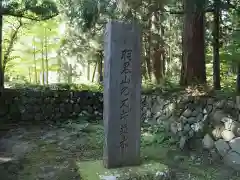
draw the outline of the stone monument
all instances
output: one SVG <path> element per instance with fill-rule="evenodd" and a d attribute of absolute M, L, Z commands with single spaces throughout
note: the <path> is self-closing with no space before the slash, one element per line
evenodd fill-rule
<path fill-rule="evenodd" d="M 114 168 L 126 166 L 140 165 L 140 110 L 141 88 L 141 74 L 140 70 L 141 64 L 141 35 L 139 26 L 134 23 L 126 23 L 114 21 L 110 21 L 106 26 L 104 41 L 104 53 L 105 57 L 104 62 L 104 129 L 105 133 L 104 152 L 104 166 L 107 168 Z"/>

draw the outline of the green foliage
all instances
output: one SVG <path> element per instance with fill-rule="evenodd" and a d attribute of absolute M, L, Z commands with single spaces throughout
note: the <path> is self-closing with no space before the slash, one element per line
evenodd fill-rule
<path fill-rule="evenodd" d="M 102 1 L 96 0 L 70 0 L 72 1 L 66 0 L 61 0 L 61 4 L 65 7 L 63 9 L 66 14 L 66 17 L 70 24 L 75 25 L 81 28 L 84 32 L 93 28 L 95 28 L 98 23 L 103 23 L 104 25 L 104 20 L 106 23 L 106 19 L 105 16 L 112 17 L 114 17 L 114 13 L 116 9 L 116 3 L 115 1 L 107 0 L 100 0 Z"/>
<path fill-rule="evenodd" d="M 171 139 L 170 134 L 168 134 L 165 128 L 161 125 L 150 125 L 150 126 L 146 128 L 146 127 L 141 131 L 145 132 L 142 134 L 141 142 L 142 140 L 142 146 L 152 145 L 163 144 L 168 144 L 170 139 Z"/>
<path fill-rule="evenodd" d="M 17 17 L 22 17 L 37 20 L 43 20 L 56 16 L 60 12 L 59 16 L 47 21 L 36 23 L 22 19 L 23 24 L 9 56 L 9 61 L 6 68 L 7 80 L 12 81 L 19 81 L 21 79 L 30 84 L 38 84 L 44 80 L 42 73 L 44 72 L 56 76 L 60 77 L 56 80 L 49 80 L 49 84 L 58 82 L 61 84 L 69 83 L 69 87 L 64 87 L 64 89 L 94 89 L 97 91 L 102 91 L 102 87 L 91 87 L 87 86 L 77 87 L 71 84 L 89 84 L 91 80 L 94 82 L 99 73 L 96 64 L 100 61 L 98 51 L 103 50 L 103 40 L 104 28 L 108 19 L 114 19 L 128 21 L 133 19 L 137 20 L 142 29 L 142 59 L 143 91 L 146 93 L 162 93 L 183 90 L 179 85 L 181 62 L 181 54 L 182 16 L 178 12 L 182 10 L 182 2 L 178 0 L 164 1 L 143 1 L 127 0 L 119 2 L 108 0 L 62 0 L 54 2 L 47 0 L 25 0 L 21 1 L 11 0 L 8 4 L 4 5 L 3 15 L 7 15 L 4 19 L 4 34 L 5 40 L 3 44 L 4 52 L 8 49 L 12 33 L 15 28 L 10 24 L 17 25 L 18 18 L 9 18 L 10 15 Z M 221 68 L 221 83 L 224 91 L 232 91 L 235 89 L 236 69 L 236 65 L 239 59 L 239 46 L 240 42 L 239 27 L 239 2 L 235 0 L 231 2 L 235 8 L 230 9 L 222 6 L 221 25 L 221 36 L 220 41 L 222 46 L 220 50 Z M 166 68 L 166 72 L 159 84 L 156 84 L 155 79 L 149 77 L 146 61 L 149 55 L 150 61 L 150 75 L 153 76 L 153 47 L 158 43 L 165 48 L 166 54 L 165 60 Z M 212 86 L 212 39 L 212 26 L 213 24 L 212 13 L 207 13 L 206 32 L 207 42 L 206 40 L 207 53 L 206 66 L 208 78 L 208 85 Z M 212 8 L 213 1 L 208 1 L 206 8 Z M 226 4 L 226 1 L 222 1 L 222 4 Z M 86 72 L 86 68 L 91 69 Z"/>
<path fill-rule="evenodd" d="M 98 92 L 102 92 L 103 88 L 101 85 L 96 84 L 91 85 L 83 84 L 72 84 L 62 83 L 46 85 L 41 85 L 26 83 L 9 83 L 9 87 L 11 88 L 22 89 L 35 89 L 44 91 L 49 90 L 61 90 L 84 91 Z"/>
<path fill-rule="evenodd" d="M 142 88 L 144 92 L 144 93 L 149 94 L 159 94 L 166 93 L 177 92 L 181 90 L 183 90 L 183 88 L 179 86 L 178 82 L 165 79 L 163 83 L 162 81 L 162 84 L 160 84 L 156 85 L 156 84 L 150 81 L 145 82 L 142 84 Z"/>
<path fill-rule="evenodd" d="M 57 6 L 55 2 L 51 0 L 25 0 L 19 1 L 15 0 L 11 0 L 6 3 L 3 4 L 2 16 L 3 15 L 8 16 L 21 17 L 33 20 L 42 21 L 40 20 L 45 20 L 49 19 L 58 15 L 58 10 Z"/>

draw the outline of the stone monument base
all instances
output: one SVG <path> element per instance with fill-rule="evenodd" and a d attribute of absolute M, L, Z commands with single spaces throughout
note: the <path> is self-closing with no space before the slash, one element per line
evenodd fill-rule
<path fill-rule="evenodd" d="M 170 170 L 167 166 L 160 163 L 155 162 L 151 162 L 143 163 L 142 165 L 138 166 L 131 167 L 127 167 L 112 169 L 108 169 L 104 168 L 103 163 L 103 162 L 99 160 L 100 161 L 89 161 L 79 162 L 78 165 L 78 170 L 80 174 L 82 180 L 128 180 L 132 179 L 145 180 L 166 180 L 173 179 L 174 174 Z"/>

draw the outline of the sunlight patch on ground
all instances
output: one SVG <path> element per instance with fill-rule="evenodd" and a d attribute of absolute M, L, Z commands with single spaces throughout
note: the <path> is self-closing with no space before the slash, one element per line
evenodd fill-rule
<path fill-rule="evenodd" d="M 11 161 L 15 160 L 14 159 L 9 157 L 0 157 L 0 164 L 5 163 Z"/>
<path fill-rule="evenodd" d="M 98 180 L 102 178 L 100 177 L 107 176 L 114 176 L 118 177 L 118 180 L 133 179 L 143 179 L 150 180 L 158 176 L 169 176 L 170 172 L 167 166 L 160 163 L 154 162 L 149 162 L 145 164 L 139 165 L 141 166 L 128 167 L 112 169 L 107 169 L 103 167 L 103 162 L 101 161 L 87 161 L 83 162 L 78 162 L 77 165 L 79 173 L 80 173 L 83 180 Z"/>

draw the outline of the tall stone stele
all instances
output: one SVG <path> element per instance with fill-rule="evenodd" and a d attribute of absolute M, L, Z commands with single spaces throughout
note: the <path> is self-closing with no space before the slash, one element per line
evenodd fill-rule
<path fill-rule="evenodd" d="M 104 62 L 104 129 L 105 133 L 104 152 L 104 166 L 107 168 L 115 168 L 125 166 L 140 165 L 140 109 L 141 87 L 141 75 L 140 71 L 141 63 L 141 35 L 139 26 L 135 23 L 129 23 L 129 24 L 121 22 L 111 21 L 106 26 L 104 41 L 104 53 L 105 57 Z"/>

